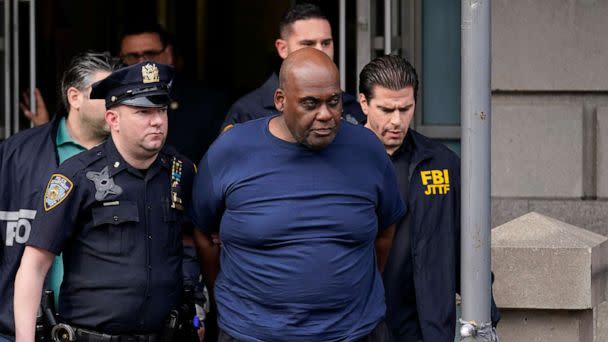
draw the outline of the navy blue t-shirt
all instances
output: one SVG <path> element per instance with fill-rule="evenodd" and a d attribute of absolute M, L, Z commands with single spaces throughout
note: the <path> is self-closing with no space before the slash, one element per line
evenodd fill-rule
<path fill-rule="evenodd" d="M 376 266 L 374 243 L 378 231 L 397 222 L 406 212 L 400 197 L 392 164 L 379 140 L 367 129 L 343 121 L 334 141 L 324 149 L 317 151 L 276 138 L 268 130 L 269 117 L 237 125 L 218 138 L 200 163 L 193 190 L 193 217 L 196 224 L 207 232 L 219 231 L 222 242 L 221 269 L 215 284 L 215 293 L 219 314 L 218 325 L 237 340 L 251 341 L 352 341 L 368 334 L 385 315 L 384 291 L 381 278 Z"/>

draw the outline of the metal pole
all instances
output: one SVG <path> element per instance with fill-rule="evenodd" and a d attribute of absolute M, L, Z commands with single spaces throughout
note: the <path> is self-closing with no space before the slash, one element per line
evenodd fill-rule
<path fill-rule="evenodd" d="M 341 89 L 345 90 L 346 82 L 346 78 L 345 74 L 346 68 L 346 9 L 346 0 L 340 0 L 339 3 L 339 63 L 340 83 Z"/>
<path fill-rule="evenodd" d="M 4 33 L 3 37 L 4 45 L 4 97 L 4 135 L 3 139 L 7 139 L 11 134 L 11 78 L 10 55 L 11 48 L 10 41 L 10 0 L 4 0 Z"/>
<path fill-rule="evenodd" d="M 12 69 L 13 73 L 13 92 L 12 125 L 12 132 L 14 133 L 18 132 L 19 128 L 19 59 L 19 0 L 14 0 L 12 9 L 13 19 L 12 25 L 13 31 L 13 65 Z"/>
<path fill-rule="evenodd" d="M 490 216 L 491 199 L 490 195 L 491 93 L 491 37 L 490 0 L 462 0 L 462 66 L 461 122 L 462 136 L 462 198 L 461 270 L 462 320 L 461 332 L 464 341 L 492 341 L 491 310 L 490 235 L 491 231 Z"/>
<path fill-rule="evenodd" d="M 375 7 L 375 1 L 363 0 L 357 0 L 356 6 L 357 22 L 357 57 L 356 61 L 357 67 L 356 73 L 358 74 L 371 59 L 371 33 L 372 25 L 371 6 L 370 1 Z M 356 77 L 357 81 L 357 91 L 358 93 L 359 81 L 359 77 Z"/>
<path fill-rule="evenodd" d="M 384 0 L 384 54 L 387 55 L 391 53 L 392 49 L 391 42 L 392 38 L 391 9 L 391 0 Z"/>
<path fill-rule="evenodd" d="M 29 72 L 30 78 L 29 82 L 30 110 L 33 114 L 37 116 L 35 91 L 36 87 L 36 44 L 35 38 L 36 34 L 35 29 L 36 29 L 35 22 L 35 0 L 30 0 L 29 19 L 29 34 L 30 64 L 30 68 Z M 33 126 L 33 121 L 30 125 Z"/>

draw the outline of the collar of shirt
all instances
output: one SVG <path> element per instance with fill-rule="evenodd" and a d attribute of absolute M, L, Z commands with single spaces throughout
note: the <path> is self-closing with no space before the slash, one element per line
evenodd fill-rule
<path fill-rule="evenodd" d="M 76 142 L 70 135 L 67 127 L 66 118 L 64 117 L 60 119 L 57 130 L 56 141 L 57 152 L 59 157 L 59 163 L 63 163 L 67 159 L 79 153 L 87 150 L 86 148 Z"/>
<path fill-rule="evenodd" d="M 118 151 L 111 137 L 106 140 L 105 147 L 105 153 L 108 164 L 109 176 L 112 177 L 118 173 L 126 169 L 130 172 L 136 175 L 143 176 L 141 172 L 127 163 Z M 161 167 L 171 172 L 171 159 L 165 152 L 165 147 L 162 148 L 154 162 L 150 166 L 146 175 L 148 177 L 154 176 Z"/>
<path fill-rule="evenodd" d="M 408 160 L 410 160 L 413 149 L 414 142 L 410 133 L 411 130 L 408 130 L 408 135 L 407 133 L 402 143 L 396 151 L 391 155 L 391 159 L 394 160 L 402 156 L 402 155 L 406 156 Z"/>

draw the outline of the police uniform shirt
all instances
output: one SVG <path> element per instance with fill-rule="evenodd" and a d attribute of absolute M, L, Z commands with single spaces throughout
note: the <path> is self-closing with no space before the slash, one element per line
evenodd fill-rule
<path fill-rule="evenodd" d="M 170 311 L 178 302 L 181 289 L 181 263 L 182 259 L 181 228 L 185 218 L 183 210 L 188 205 L 194 168 L 190 162 L 176 155 L 173 149 L 165 147 L 147 171 L 143 172 L 128 165 L 120 155 L 111 138 L 104 143 L 65 162 L 49 180 L 34 224 L 37 228 L 28 243 L 56 254 L 63 252 L 65 273 L 59 300 L 60 319 L 73 325 L 111 334 L 153 333 L 159 331 Z"/>

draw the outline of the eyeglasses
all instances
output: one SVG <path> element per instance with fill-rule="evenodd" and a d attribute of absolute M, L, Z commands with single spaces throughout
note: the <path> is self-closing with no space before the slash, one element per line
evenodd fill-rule
<path fill-rule="evenodd" d="M 166 47 L 164 47 L 160 50 L 148 50 L 141 52 L 143 53 L 134 52 L 121 55 L 120 57 L 125 64 L 134 64 L 138 62 L 143 59 L 144 60 L 152 60 L 165 51 Z"/>

